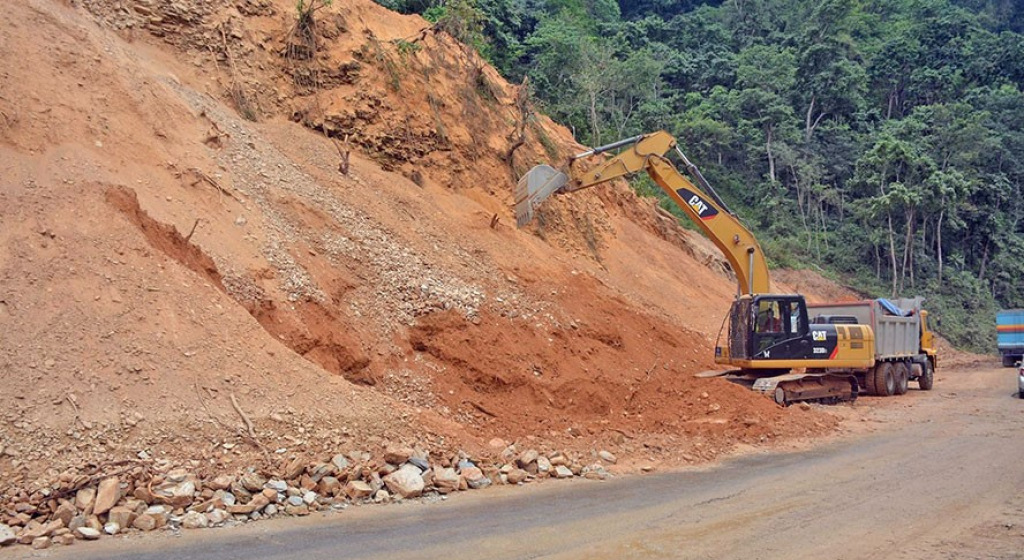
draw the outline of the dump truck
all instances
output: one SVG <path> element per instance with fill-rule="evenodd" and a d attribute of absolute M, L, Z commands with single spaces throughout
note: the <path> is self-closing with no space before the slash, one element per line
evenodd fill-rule
<path fill-rule="evenodd" d="M 906 393 L 910 381 L 916 381 L 921 390 L 931 390 L 934 383 L 934 374 L 937 364 L 937 355 L 934 336 L 928 326 L 928 312 L 922 308 L 922 298 L 896 300 L 878 299 L 844 303 L 830 303 L 808 304 L 808 313 L 812 315 L 811 324 L 832 324 L 849 332 L 848 344 L 854 344 L 859 339 L 861 344 L 873 350 L 874 364 L 866 368 L 857 368 L 849 372 L 856 375 L 863 392 L 884 396 Z M 873 340 L 867 340 L 869 332 Z"/>
<path fill-rule="evenodd" d="M 1002 365 L 1010 368 L 1024 359 L 1024 309 L 1007 309 L 997 312 L 997 346 L 1002 359 Z"/>

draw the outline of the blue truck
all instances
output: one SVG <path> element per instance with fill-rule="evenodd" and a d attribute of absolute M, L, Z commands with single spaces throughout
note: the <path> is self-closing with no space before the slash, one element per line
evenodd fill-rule
<path fill-rule="evenodd" d="M 1000 310 L 997 314 L 997 335 L 998 349 L 1002 359 L 1002 366 L 1011 367 L 1024 359 L 1024 309 Z"/>

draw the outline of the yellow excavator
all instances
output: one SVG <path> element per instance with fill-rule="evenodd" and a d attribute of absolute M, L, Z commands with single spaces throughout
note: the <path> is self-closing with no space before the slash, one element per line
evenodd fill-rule
<path fill-rule="evenodd" d="M 737 277 L 738 293 L 729 313 L 725 344 L 720 331 L 714 361 L 736 369 L 714 373 L 768 395 L 781 405 L 807 400 L 833 402 L 856 399 L 863 385 L 876 394 L 897 394 L 911 378 L 930 388 L 934 358 L 922 352 L 920 342 L 906 341 L 907 351 L 885 356 L 878 355 L 871 321 L 864 323 L 841 313 L 811 318 L 803 295 L 772 293 L 766 259 L 755 237 L 731 211 L 681 150 L 671 135 L 661 130 L 588 150 L 570 158 L 563 171 L 539 164 L 522 177 L 515 188 L 515 212 L 519 228 L 531 222 L 540 204 L 551 195 L 570 193 L 645 171 L 723 253 Z M 628 148 L 584 171 L 576 162 L 620 148 Z M 674 150 L 699 188 L 678 170 L 665 154 Z M 920 311 L 921 336 L 931 340 Z M 876 317 L 872 306 L 869 319 Z"/>

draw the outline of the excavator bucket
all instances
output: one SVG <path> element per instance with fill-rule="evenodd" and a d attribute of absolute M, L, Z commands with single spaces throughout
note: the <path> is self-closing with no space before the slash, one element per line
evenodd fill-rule
<path fill-rule="evenodd" d="M 537 165 L 520 179 L 515 190 L 515 212 L 518 227 L 523 227 L 533 219 L 536 209 L 544 200 L 567 184 L 569 179 L 567 175 L 547 165 Z"/>

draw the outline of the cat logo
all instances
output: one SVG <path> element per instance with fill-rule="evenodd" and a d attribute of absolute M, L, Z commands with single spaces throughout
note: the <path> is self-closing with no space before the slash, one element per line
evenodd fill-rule
<path fill-rule="evenodd" d="M 680 202 L 685 203 L 696 214 L 699 219 L 704 221 L 712 219 L 717 216 L 718 210 L 708 201 L 699 194 L 692 191 L 686 188 L 680 188 L 675 193 L 681 198 Z"/>
<path fill-rule="evenodd" d="M 827 341 L 827 331 L 812 331 L 812 339 L 815 341 Z"/>
<path fill-rule="evenodd" d="M 695 194 L 689 199 L 688 203 L 694 210 L 698 215 L 698 216 L 702 216 L 706 212 L 708 208 L 707 204 L 703 201 Z"/>

